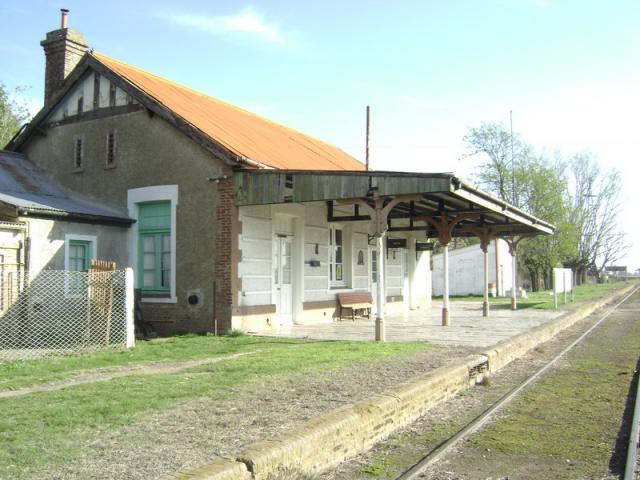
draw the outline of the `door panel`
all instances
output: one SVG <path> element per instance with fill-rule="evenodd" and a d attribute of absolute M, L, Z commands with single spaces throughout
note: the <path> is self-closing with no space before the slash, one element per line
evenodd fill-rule
<path fill-rule="evenodd" d="M 292 325 L 292 241 L 291 237 L 278 237 L 274 239 L 274 256 L 273 260 L 274 272 L 274 301 L 277 310 L 278 322 L 281 325 Z"/>

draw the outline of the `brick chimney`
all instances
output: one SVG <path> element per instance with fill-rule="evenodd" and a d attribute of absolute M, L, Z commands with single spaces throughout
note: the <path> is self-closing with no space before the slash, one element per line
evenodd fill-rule
<path fill-rule="evenodd" d="M 69 74 L 82 58 L 89 47 L 82 34 L 74 29 L 68 28 L 67 23 L 69 10 L 65 9 L 61 9 L 61 22 L 60 29 L 46 33 L 46 39 L 40 43 L 44 50 L 46 59 L 45 78 L 45 105 L 47 105 L 63 87 L 64 81 Z"/>

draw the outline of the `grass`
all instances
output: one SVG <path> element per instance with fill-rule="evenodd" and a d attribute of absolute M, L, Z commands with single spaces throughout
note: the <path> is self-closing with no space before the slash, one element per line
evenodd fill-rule
<path fill-rule="evenodd" d="M 267 378 L 284 379 L 289 375 L 299 373 L 312 374 L 340 369 L 360 363 L 377 361 L 388 357 L 408 355 L 429 347 L 427 343 L 323 342 L 285 339 L 270 339 L 244 336 L 230 337 L 195 336 L 191 335 L 160 341 L 142 342 L 135 350 L 124 352 L 109 352 L 88 356 L 16 363 L 3 367 L 0 377 L 3 386 L 16 386 L 63 377 L 88 368 L 130 364 L 164 360 L 184 360 L 252 350 L 259 353 L 192 369 L 175 374 L 133 375 L 104 382 L 80 385 L 62 390 L 0 400 L 0 478 L 18 478 L 71 461 L 97 432 L 108 432 L 133 423 L 156 411 L 166 411 L 178 403 L 199 398 L 226 399 L 236 390 L 255 384 Z M 48 365 L 53 372 L 47 372 Z"/>
<path fill-rule="evenodd" d="M 373 463 L 361 469 L 360 472 L 367 475 L 374 476 L 380 476 L 389 472 L 394 466 L 394 462 L 386 455 L 382 455 L 375 459 Z"/>
<path fill-rule="evenodd" d="M 282 346 L 301 343 L 285 339 L 264 339 L 242 335 L 218 336 L 220 337 L 191 334 L 187 334 L 147 341 L 139 341 L 134 349 L 128 350 L 106 351 L 94 354 L 65 356 L 51 358 L 0 363 L 0 390 L 14 389 L 40 383 L 46 383 L 67 378 L 85 370 L 162 362 L 171 362 L 212 358 L 238 353 L 267 349 L 272 345 Z"/>
<path fill-rule="evenodd" d="M 552 291 L 542 291 L 538 292 L 527 292 L 527 298 L 518 298 L 518 308 L 530 308 L 546 310 L 554 309 L 554 301 Z M 616 287 L 623 285 L 623 283 L 609 283 L 605 284 L 593 284 L 575 286 L 574 301 L 588 300 Z M 490 299 L 491 308 L 510 308 L 511 301 L 511 297 L 498 297 Z M 468 295 L 466 296 L 451 296 L 450 301 L 473 301 L 482 302 L 483 297 L 476 295 Z M 562 308 L 563 302 L 563 294 L 558 296 L 558 306 Z M 568 293 L 568 301 L 570 302 L 571 295 Z M 433 297 L 437 299 L 443 297 Z"/>
<path fill-rule="evenodd" d="M 640 324 L 623 319 L 628 324 L 625 332 L 613 338 L 603 330 L 589 337 L 586 344 L 572 353 L 569 358 L 570 365 L 544 377 L 511 406 L 505 418 L 493 424 L 472 440 L 473 446 L 481 450 L 492 449 L 510 458 L 529 458 L 529 463 L 550 464 L 546 467 L 559 471 L 547 472 L 550 478 L 600 478 L 611 468 L 615 471 L 619 466 L 610 463 L 625 409 L 625 404 L 636 366 L 640 335 Z"/>

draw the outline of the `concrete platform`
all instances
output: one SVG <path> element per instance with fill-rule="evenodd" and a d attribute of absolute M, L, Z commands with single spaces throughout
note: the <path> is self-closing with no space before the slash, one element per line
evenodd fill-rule
<path fill-rule="evenodd" d="M 428 341 L 434 344 L 445 345 L 458 345 L 474 347 L 487 347 L 556 318 L 564 312 L 561 310 L 538 310 L 529 308 L 512 311 L 507 305 L 493 306 L 488 320 L 482 317 L 482 302 L 466 302 L 458 301 L 450 303 L 450 325 L 446 327 L 441 326 L 441 302 L 434 301 L 431 309 L 410 311 L 403 315 L 389 315 L 385 317 L 387 341 L 407 342 L 412 341 Z M 256 335 L 327 340 L 374 340 L 374 318 L 370 319 L 342 320 L 330 323 L 313 325 L 294 325 L 290 327 L 273 328 L 251 333 Z"/>

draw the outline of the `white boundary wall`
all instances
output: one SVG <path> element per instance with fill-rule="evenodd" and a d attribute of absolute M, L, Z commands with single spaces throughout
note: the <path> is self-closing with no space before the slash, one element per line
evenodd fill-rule
<path fill-rule="evenodd" d="M 478 244 L 449 251 L 449 275 L 450 295 L 482 295 L 484 291 L 484 265 L 483 252 Z M 509 253 L 508 245 L 502 240 L 491 241 L 488 251 L 489 259 L 489 283 L 497 284 L 497 296 L 507 296 L 512 289 L 512 257 Z M 433 258 L 433 294 L 439 296 L 443 295 L 444 287 L 443 254 L 435 254 Z"/>

